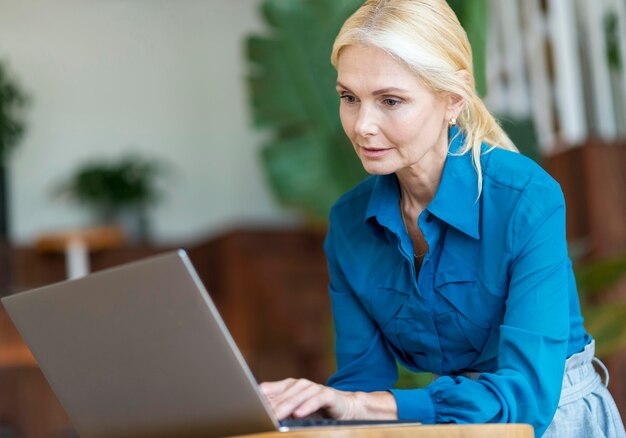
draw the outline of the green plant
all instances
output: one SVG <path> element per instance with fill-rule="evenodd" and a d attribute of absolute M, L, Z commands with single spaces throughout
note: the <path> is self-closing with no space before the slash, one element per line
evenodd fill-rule
<path fill-rule="evenodd" d="M 8 214 L 9 208 L 7 196 L 8 186 L 6 167 L 8 158 L 21 139 L 24 133 L 25 125 L 22 111 L 26 105 L 27 100 L 25 95 L 15 81 L 8 73 L 4 63 L 0 61 L 0 243 L 8 239 L 9 230 L 8 221 Z"/>
<path fill-rule="evenodd" d="M 25 125 L 22 111 L 26 105 L 27 101 L 26 97 L 12 77 L 8 74 L 4 63 L 0 61 L 0 271 L 4 273 L 0 278 L 0 295 L 4 295 L 11 290 L 11 267 L 10 252 L 4 250 L 10 243 L 9 210 L 7 161 L 10 155 L 21 139 L 25 129 Z"/>
<path fill-rule="evenodd" d="M 328 60 L 333 41 L 344 21 L 362 4 L 364 0 L 267 0 L 262 5 L 262 14 L 270 29 L 269 35 L 248 37 L 247 54 L 250 65 L 248 81 L 255 125 L 273 130 L 273 137 L 262 147 L 262 160 L 270 184 L 279 200 L 286 205 L 296 207 L 313 219 L 325 221 L 330 207 L 339 196 L 363 178 L 365 173 L 341 127 L 338 115 L 338 98 L 335 91 L 336 73 Z M 450 4 L 457 9 L 460 20 L 466 27 L 475 52 L 475 72 L 479 89 L 484 91 L 484 47 L 487 13 L 485 0 L 459 1 L 450 0 Z"/>
<path fill-rule="evenodd" d="M 87 163 L 80 167 L 76 172 L 62 188 L 61 191 L 81 203 L 91 208 L 105 212 L 118 210 L 139 205 L 146 205 L 152 203 L 158 199 L 158 193 L 155 183 L 155 178 L 158 174 L 159 167 L 155 162 L 146 160 L 133 156 L 127 156 L 118 161 L 109 162 L 101 161 Z"/>
<path fill-rule="evenodd" d="M 585 327 L 596 341 L 596 354 L 600 357 L 606 357 L 626 347 L 626 304 L 607 298 L 606 292 L 611 290 L 618 282 L 626 277 L 626 254 L 615 257 L 578 264 L 575 271 L 583 315 L 585 319 Z"/>
<path fill-rule="evenodd" d="M 8 73 L 4 63 L 0 61 L 0 163 L 5 163 L 11 153 L 21 139 L 24 133 L 25 126 L 22 112 L 27 102 L 26 96 L 14 80 Z"/>
<path fill-rule="evenodd" d="M 138 230 L 130 232 L 139 234 L 138 238 L 144 241 L 147 237 L 147 208 L 155 203 L 160 199 L 161 195 L 157 185 L 157 180 L 162 174 L 165 169 L 164 165 L 156 161 L 146 159 L 133 155 L 128 155 L 116 161 L 94 161 L 86 163 L 79 167 L 73 175 L 56 189 L 56 194 L 69 198 L 91 210 L 101 223 L 112 223 L 119 222 L 124 216 L 129 214 L 137 224 L 131 225 Z"/>

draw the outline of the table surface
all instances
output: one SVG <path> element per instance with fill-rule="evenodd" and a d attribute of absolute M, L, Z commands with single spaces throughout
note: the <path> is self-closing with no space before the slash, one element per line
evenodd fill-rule
<path fill-rule="evenodd" d="M 411 426 L 377 427 L 361 427 L 315 428 L 286 432 L 270 432 L 239 436 L 243 438 L 354 438 L 381 438 L 385 437 L 398 438 L 517 438 L 534 438 L 533 428 L 526 424 L 472 424 L 470 425 L 433 425 Z"/>

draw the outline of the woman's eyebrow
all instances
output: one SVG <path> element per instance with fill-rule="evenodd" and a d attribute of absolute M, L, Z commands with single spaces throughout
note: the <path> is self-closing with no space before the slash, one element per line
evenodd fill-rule
<path fill-rule="evenodd" d="M 375 91 L 371 94 L 376 95 L 395 93 L 405 93 L 408 91 L 407 90 L 396 87 L 386 87 L 388 88 L 383 88 Z"/>
<path fill-rule="evenodd" d="M 350 90 L 349 87 L 348 87 L 340 82 L 341 81 L 337 81 L 337 84 L 336 82 L 337 87 L 338 87 L 342 88 L 346 90 Z"/>
<path fill-rule="evenodd" d="M 405 93 L 408 91 L 406 90 L 401 88 L 395 87 L 387 87 L 380 89 L 376 90 L 371 94 L 376 96 L 379 95 L 393 93 Z M 337 86 L 346 90 L 350 91 L 350 88 L 343 84 L 339 81 L 337 81 Z"/>

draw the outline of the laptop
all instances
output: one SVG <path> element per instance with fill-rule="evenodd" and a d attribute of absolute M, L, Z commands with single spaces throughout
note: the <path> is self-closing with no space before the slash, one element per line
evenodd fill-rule
<path fill-rule="evenodd" d="M 282 425 L 275 417 L 185 252 L 179 250 L 86 276 L 2 298 L 3 304 L 81 437 L 212 437 L 271 431 L 284 431 L 294 427 Z M 404 425 L 417 423 L 366 421 L 350 425 Z M 305 421 L 294 426 L 319 426 L 318 422 Z"/>

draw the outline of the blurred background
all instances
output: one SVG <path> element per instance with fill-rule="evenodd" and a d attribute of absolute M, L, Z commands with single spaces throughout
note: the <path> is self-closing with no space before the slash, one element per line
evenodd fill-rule
<path fill-rule="evenodd" d="M 330 46 L 341 24 L 362 2 L 355 0 L 54 0 L 0 0 L 0 295 L 6 295 L 123 263 L 178 247 L 186 248 L 258 380 L 300 376 L 323 382 L 334 369 L 326 270 L 322 246 L 328 209 L 337 197 L 365 176 L 338 124 L 334 69 L 329 65 Z M 598 341 L 599 354 L 611 369 L 611 389 L 623 414 L 626 407 L 626 294 L 626 2 L 622 0 L 449 0 L 469 34 L 473 46 L 478 89 L 522 152 L 536 160 L 561 183 L 568 206 L 568 240 L 576 268 L 587 327 Z M 71 424 L 5 313 L 0 307 L 0 437 L 72 436 Z M 423 379 L 404 373 L 403 384 L 422 384 Z"/>

